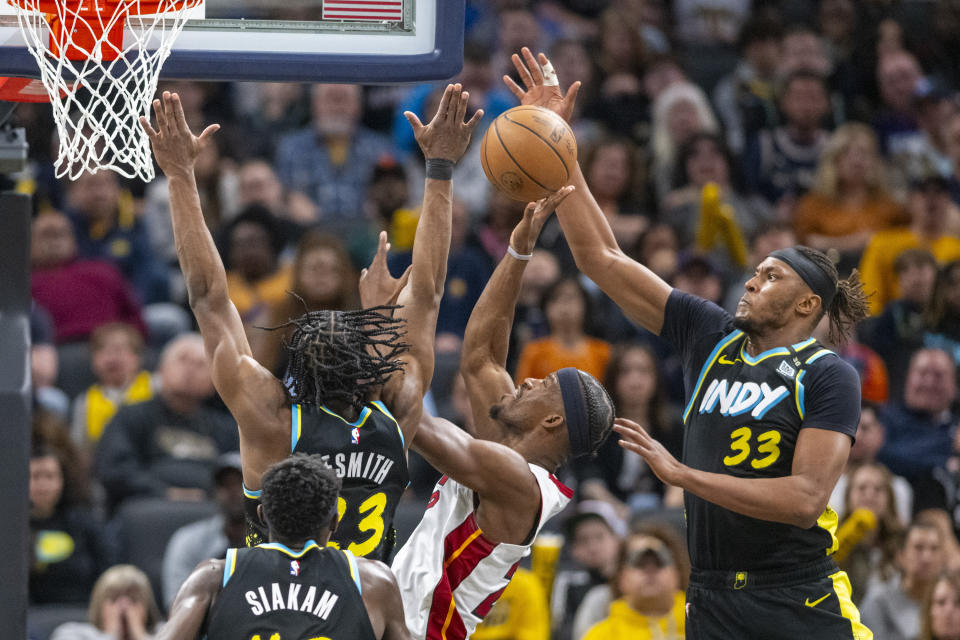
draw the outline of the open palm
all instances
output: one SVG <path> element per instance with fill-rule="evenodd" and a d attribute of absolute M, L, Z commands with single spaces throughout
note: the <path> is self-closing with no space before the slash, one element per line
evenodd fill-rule
<path fill-rule="evenodd" d="M 508 76 L 503 77 L 505 84 L 523 105 L 540 106 L 556 113 L 569 123 L 571 118 L 581 84 L 578 80 L 572 84 L 565 96 L 561 91 L 552 70 L 552 66 L 547 57 L 541 52 L 536 59 L 528 48 L 524 47 L 521 51 L 523 57 L 513 53 L 512 61 L 525 88 L 522 88 Z"/>

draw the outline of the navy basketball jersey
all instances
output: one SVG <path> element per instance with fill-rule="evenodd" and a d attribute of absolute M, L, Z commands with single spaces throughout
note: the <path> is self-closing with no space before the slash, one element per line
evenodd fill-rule
<path fill-rule="evenodd" d="M 362 596 L 362 587 L 355 557 L 347 551 L 325 548 L 310 539 L 301 551 L 294 551 L 279 543 L 262 544 L 256 547 L 228 550 L 225 563 L 222 588 L 209 612 L 206 635 L 209 640 L 233 639 L 250 640 L 304 640 L 314 638 L 373 640 L 375 636 Z"/>
<path fill-rule="evenodd" d="M 355 555 L 385 561 L 389 559 L 395 540 L 393 517 L 401 495 L 408 484 L 409 478 L 402 431 L 394 418 L 381 401 L 374 401 L 364 407 L 356 421 L 350 422 L 322 405 L 292 405 L 291 452 L 319 455 L 336 472 L 342 483 L 337 505 L 339 522 L 329 544 L 334 547 L 349 550 Z M 256 514 L 260 493 L 245 490 L 248 527 L 247 545 L 252 546 L 266 541 L 266 532 Z"/>
<path fill-rule="evenodd" d="M 697 470 L 746 478 L 777 478 L 791 475 L 796 443 L 802 428 L 817 428 L 842 432 L 852 437 L 856 431 L 860 405 L 859 378 L 850 365 L 812 338 L 793 345 L 770 349 L 751 358 L 746 349 L 747 335 L 733 328 L 731 317 L 717 307 L 689 295 L 673 293 L 668 304 L 663 335 L 670 340 L 686 340 L 683 353 L 687 401 L 683 417 L 685 423 L 683 463 Z M 828 506 L 814 526 L 808 529 L 744 516 L 685 492 L 685 503 L 689 548 L 693 567 L 700 569 L 733 570 L 759 570 L 778 569 L 823 558 L 836 550 L 837 514 Z"/>

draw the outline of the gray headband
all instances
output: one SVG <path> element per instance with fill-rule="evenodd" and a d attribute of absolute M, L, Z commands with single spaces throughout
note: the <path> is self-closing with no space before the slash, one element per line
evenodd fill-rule
<path fill-rule="evenodd" d="M 771 252 L 769 256 L 785 263 L 793 269 L 815 294 L 821 298 L 824 310 L 829 310 L 836 294 L 837 288 L 831 277 L 819 266 L 795 248 L 790 247 Z"/>
<path fill-rule="evenodd" d="M 558 370 L 556 375 L 564 405 L 565 417 L 569 438 L 571 455 L 574 457 L 590 453 L 589 417 L 578 370 L 569 367 Z"/>

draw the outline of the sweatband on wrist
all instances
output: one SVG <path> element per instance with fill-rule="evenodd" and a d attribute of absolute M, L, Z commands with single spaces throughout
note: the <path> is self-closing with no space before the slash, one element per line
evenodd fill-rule
<path fill-rule="evenodd" d="M 819 266 L 792 246 L 788 248 L 776 250 L 770 253 L 769 256 L 785 263 L 792 268 L 814 293 L 821 298 L 823 310 L 829 310 L 838 288 L 830 276 Z"/>
<path fill-rule="evenodd" d="M 441 180 L 451 180 L 453 172 L 454 162 L 446 159 L 428 158 L 426 161 L 426 177 L 430 179 Z"/>
<path fill-rule="evenodd" d="M 532 254 L 521 254 L 514 250 L 512 246 L 508 245 L 507 252 L 510 256 L 518 260 L 523 261 L 528 261 L 532 258 Z"/>

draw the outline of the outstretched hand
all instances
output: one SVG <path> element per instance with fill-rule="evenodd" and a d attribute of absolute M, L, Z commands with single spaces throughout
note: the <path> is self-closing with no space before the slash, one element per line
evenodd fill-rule
<path fill-rule="evenodd" d="M 556 113 L 569 123 L 571 119 L 577 95 L 582 84 L 579 80 L 572 84 L 565 95 L 561 92 L 556 74 L 548 58 L 541 52 L 536 59 L 527 47 L 521 49 L 522 56 L 513 54 L 511 59 L 526 89 L 522 88 L 507 75 L 503 75 L 503 80 L 512 93 L 525 105 L 540 106 Z"/>
<path fill-rule="evenodd" d="M 424 125 L 414 113 L 405 110 L 404 115 L 412 126 L 415 137 L 426 159 L 444 159 L 457 163 L 464 154 L 469 144 L 473 132 L 483 115 L 482 109 L 476 111 L 468 122 L 464 122 L 470 93 L 462 90 L 462 86 L 458 83 L 447 85 L 443 95 L 437 113 L 428 124 Z"/>
<path fill-rule="evenodd" d="M 154 99 L 153 104 L 157 130 L 153 129 L 145 115 L 139 118 L 140 123 L 150 140 L 156 160 L 163 172 L 169 177 L 192 174 L 196 158 L 209 141 L 212 136 L 220 127 L 219 123 L 210 125 L 198 136 L 193 135 L 188 126 L 178 94 L 164 91 L 161 99 Z"/>
<path fill-rule="evenodd" d="M 617 418 L 613 428 L 621 437 L 620 446 L 641 456 L 659 479 L 669 485 L 682 487 L 682 474 L 685 467 L 659 442 L 649 435 L 645 429 L 633 421 L 623 418 Z"/>
<path fill-rule="evenodd" d="M 384 305 L 395 305 L 403 288 L 409 279 L 412 265 L 398 278 L 392 278 L 387 263 L 387 255 L 390 249 L 390 245 L 387 241 L 387 231 L 380 231 L 378 249 L 369 267 L 362 270 L 359 281 L 359 287 L 361 306 L 367 308 Z"/>
<path fill-rule="evenodd" d="M 511 234 L 510 244 L 519 254 L 530 254 L 544 225 L 559 204 L 571 193 L 576 189 L 573 185 L 568 185 L 538 201 L 529 203 L 526 207 L 522 218 Z"/>

